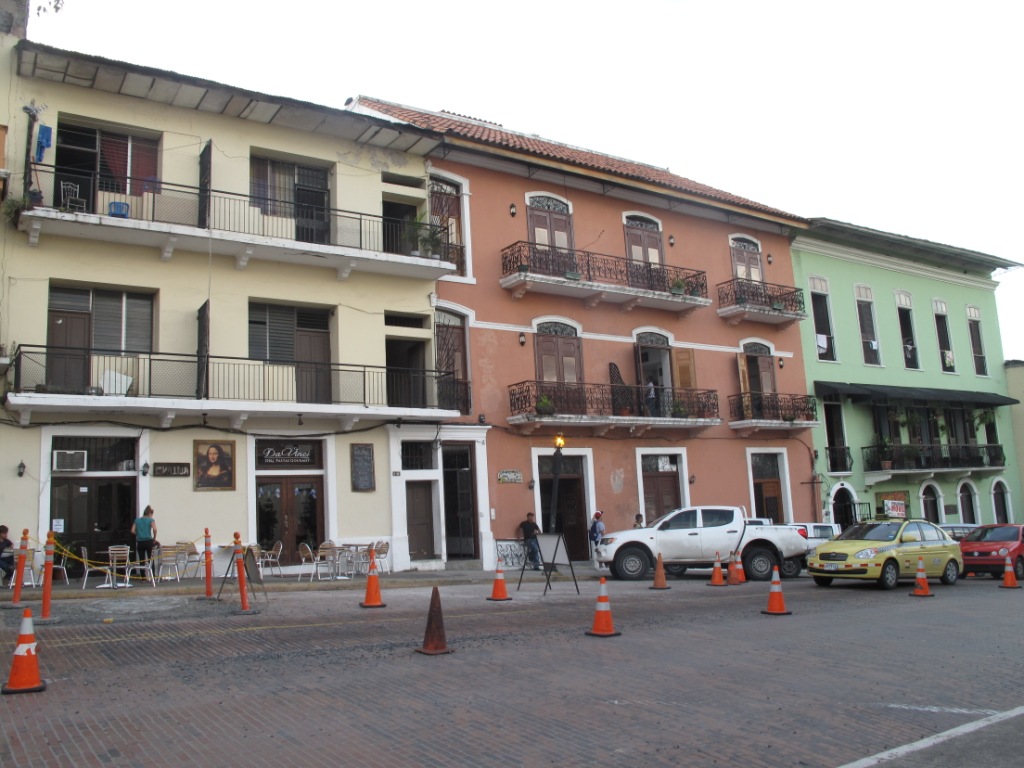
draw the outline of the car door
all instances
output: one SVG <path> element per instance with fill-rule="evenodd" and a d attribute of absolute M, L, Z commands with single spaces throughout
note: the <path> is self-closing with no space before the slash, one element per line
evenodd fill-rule
<path fill-rule="evenodd" d="M 938 528 L 928 522 L 919 522 L 923 534 L 921 550 L 925 560 L 925 570 L 928 575 L 937 577 L 942 575 L 943 568 L 949 559 L 949 553 L 948 541 Z"/>
<path fill-rule="evenodd" d="M 742 522 L 735 513 L 733 509 L 711 508 L 702 508 L 700 516 L 700 537 L 702 557 L 705 561 L 711 561 L 718 557 L 727 560 L 730 552 L 735 550 L 739 541 L 743 526 Z"/>
<path fill-rule="evenodd" d="M 898 560 L 901 574 L 916 574 L 919 558 L 925 554 L 923 535 L 919 522 L 909 522 L 901 529 L 897 550 Z"/>
<path fill-rule="evenodd" d="M 658 549 L 666 562 L 681 561 L 700 561 L 702 557 L 701 548 L 700 530 L 698 526 L 698 510 L 693 508 L 687 508 L 680 511 L 660 524 L 657 534 Z"/>

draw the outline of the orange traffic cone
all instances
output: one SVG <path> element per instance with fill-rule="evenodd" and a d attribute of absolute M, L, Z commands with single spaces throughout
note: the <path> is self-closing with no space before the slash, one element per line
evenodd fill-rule
<path fill-rule="evenodd" d="M 600 584 L 599 594 L 595 608 L 595 614 L 592 629 L 586 632 L 586 635 L 598 637 L 614 637 L 622 634 L 614 630 L 605 577 L 601 577 Z"/>
<path fill-rule="evenodd" d="M 1000 588 L 1018 589 L 1021 588 L 1016 579 L 1014 568 L 1010 557 L 1006 556 L 1005 562 L 1003 582 L 1000 586 Z"/>
<path fill-rule="evenodd" d="M 502 567 L 502 558 L 498 557 L 498 566 L 496 572 L 492 590 L 492 595 L 486 600 L 495 601 L 510 601 L 512 598 L 508 596 Z"/>
<path fill-rule="evenodd" d="M 731 560 L 727 581 L 727 585 L 740 585 L 746 583 L 746 581 L 741 558 L 738 553 L 734 552 L 730 554 Z"/>
<path fill-rule="evenodd" d="M 31 609 L 26 608 L 23 615 L 11 670 L 8 683 L 3 685 L 0 691 L 4 694 L 39 692 L 45 690 L 46 685 L 41 679 L 39 671 Z"/>
<path fill-rule="evenodd" d="M 364 601 L 360 603 L 360 606 L 366 608 L 381 608 L 387 606 L 381 600 L 381 595 L 376 565 L 375 550 L 371 548 L 368 553 L 369 562 L 368 567 L 367 586 Z"/>
<path fill-rule="evenodd" d="M 707 586 L 726 586 L 721 565 L 720 554 L 716 551 L 716 559 L 711 580 L 707 584 Z"/>
<path fill-rule="evenodd" d="M 664 590 L 670 589 L 667 583 L 662 554 L 659 552 L 657 559 L 653 584 L 649 589 Z"/>
<path fill-rule="evenodd" d="M 416 649 L 416 652 L 428 655 L 438 655 L 452 652 L 447 647 L 438 587 L 434 585 L 432 593 L 428 616 L 428 620 L 422 648 Z"/>
<path fill-rule="evenodd" d="M 919 557 L 919 559 L 915 582 L 915 588 L 909 596 L 922 597 L 930 597 L 935 596 L 930 591 L 925 570 L 923 557 Z"/>
<path fill-rule="evenodd" d="M 782 592 L 780 576 L 778 566 L 774 566 L 772 579 L 767 609 L 761 612 L 766 615 L 791 615 L 791 611 L 786 610 L 784 599 Z"/>

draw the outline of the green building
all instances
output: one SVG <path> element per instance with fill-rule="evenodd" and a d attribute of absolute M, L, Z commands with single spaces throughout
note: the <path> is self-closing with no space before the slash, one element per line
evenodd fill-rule
<path fill-rule="evenodd" d="M 820 486 L 820 519 L 844 525 L 886 511 L 924 518 L 940 524 L 1024 522 L 1024 511 L 1013 511 L 1011 500 L 1021 498 L 1018 465 L 1009 407 L 1019 401 L 1008 396 L 992 273 L 1015 263 L 998 257 L 826 219 L 812 219 L 812 226 L 795 237 L 792 247 L 796 285 L 807 288 L 813 321 L 800 326 L 808 386 L 819 401 L 821 426 L 813 429 L 815 472 L 810 481 Z"/>

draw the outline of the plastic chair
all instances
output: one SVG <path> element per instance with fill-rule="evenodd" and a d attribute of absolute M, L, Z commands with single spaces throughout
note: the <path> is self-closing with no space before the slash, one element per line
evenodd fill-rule
<path fill-rule="evenodd" d="M 89 573 L 94 572 L 108 574 L 107 568 L 103 567 L 92 565 L 89 560 L 88 552 L 86 546 L 81 546 L 80 549 L 81 558 L 84 569 L 82 588 L 84 590 L 86 586 Z"/>
<path fill-rule="evenodd" d="M 182 574 L 183 578 L 190 578 L 189 574 L 194 566 L 195 572 L 192 577 L 199 578 L 203 577 L 203 573 L 205 566 L 205 557 L 204 552 L 200 552 L 194 542 L 188 541 L 178 541 L 177 545 L 184 556 Z"/>
<path fill-rule="evenodd" d="M 62 576 L 66 585 L 70 584 L 66 566 L 68 555 L 68 553 L 65 549 L 59 552 L 55 552 L 54 561 L 52 568 L 54 578 L 59 571 Z"/>
<path fill-rule="evenodd" d="M 123 202 L 110 202 L 108 205 L 108 216 L 127 219 L 130 214 L 130 204 Z"/>
<path fill-rule="evenodd" d="M 26 559 L 23 576 L 23 586 L 29 586 L 34 587 L 42 585 L 37 583 L 33 562 L 35 549 L 29 549 Z M 19 548 L 15 548 L 13 560 L 14 568 L 10 579 L 9 588 L 13 589 L 15 582 L 16 573 Z"/>
<path fill-rule="evenodd" d="M 385 572 L 383 571 L 391 572 L 391 566 L 389 554 L 390 548 L 390 543 L 386 541 L 382 541 L 377 543 L 375 550 L 375 558 L 378 571 Z"/>
<path fill-rule="evenodd" d="M 337 551 L 334 545 L 326 542 L 320 545 L 316 554 L 316 559 L 314 565 L 314 570 L 318 580 L 324 580 L 320 574 L 321 566 L 326 569 L 328 574 L 327 579 L 329 580 L 334 578 L 337 559 Z M 310 579 L 312 582 L 312 574 Z"/>
<path fill-rule="evenodd" d="M 156 578 L 169 580 L 171 575 L 164 576 L 165 569 L 173 570 L 173 576 L 175 580 L 180 582 L 180 572 L 178 564 L 181 553 L 180 547 L 168 545 L 160 547 L 159 552 L 154 558 L 157 563 L 157 569 Z"/>
<path fill-rule="evenodd" d="M 112 587 L 117 589 L 117 574 L 118 570 L 123 570 L 125 575 L 124 587 L 130 586 L 128 578 L 129 569 L 131 562 L 131 547 L 128 545 L 112 545 L 108 547 L 108 554 L 109 562 L 106 571 Z"/>

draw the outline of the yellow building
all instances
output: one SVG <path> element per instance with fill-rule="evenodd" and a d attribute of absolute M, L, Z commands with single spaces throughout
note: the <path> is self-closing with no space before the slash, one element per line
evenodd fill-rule
<path fill-rule="evenodd" d="M 215 543 L 228 543 L 236 530 L 244 541 L 284 545 L 283 564 L 299 564 L 306 544 L 388 540 L 396 569 L 443 567 L 444 449 L 455 445 L 478 490 L 471 522 L 489 545 L 485 473 L 486 426 L 443 424 L 469 411 L 465 384 L 435 370 L 434 315 L 436 279 L 460 271 L 461 248 L 447 242 L 447 229 L 427 217 L 429 168 L 424 156 L 440 141 L 434 133 L 361 115 L 40 45 L 22 38 L 16 23 L 0 37 L 5 190 L 0 299 L 0 359 L 7 376 L 0 434 L 0 522 L 39 541 L 53 528 L 66 545 L 96 551 L 131 540 L 130 525 L 148 504 L 154 507 L 161 541 L 200 540 L 208 527 Z"/>

